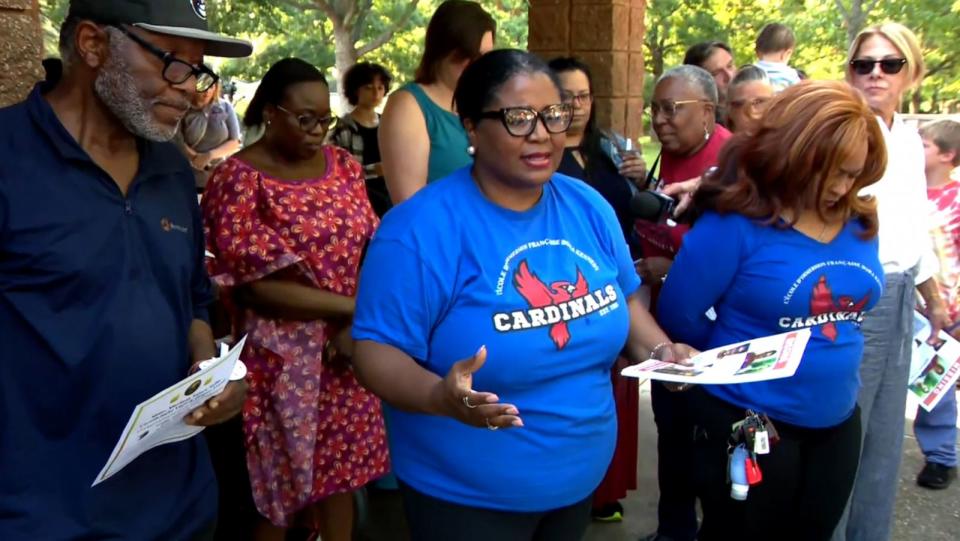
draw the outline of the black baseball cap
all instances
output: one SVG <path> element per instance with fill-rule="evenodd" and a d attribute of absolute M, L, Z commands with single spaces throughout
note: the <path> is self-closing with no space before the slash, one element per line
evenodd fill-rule
<path fill-rule="evenodd" d="M 205 42 L 205 55 L 232 58 L 251 56 L 253 49 L 251 43 L 244 40 L 228 37 L 209 31 L 206 18 L 206 0 L 70 0 L 69 16 L 87 19 L 103 24 L 126 24 L 160 34 L 195 39 Z"/>

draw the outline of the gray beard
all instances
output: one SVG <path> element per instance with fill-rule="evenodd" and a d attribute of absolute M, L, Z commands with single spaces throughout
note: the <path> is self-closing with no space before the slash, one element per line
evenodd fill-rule
<path fill-rule="evenodd" d="M 140 95 L 139 87 L 123 58 L 119 45 L 118 33 L 111 33 L 109 57 L 97 74 L 94 83 L 94 92 L 101 101 L 132 134 L 151 141 L 162 142 L 170 141 L 178 132 L 180 124 L 170 127 L 157 122 L 151 111 L 157 100 L 147 99 Z"/>

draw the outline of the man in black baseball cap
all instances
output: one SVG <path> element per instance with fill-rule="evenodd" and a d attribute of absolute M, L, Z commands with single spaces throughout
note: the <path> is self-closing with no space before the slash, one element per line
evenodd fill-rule
<path fill-rule="evenodd" d="M 252 52 L 249 43 L 208 32 L 202 0 L 73 0 L 60 37 L 63 74 L 38 85 L 24 102 L 0 110 L 0 540 L 83 539 L 190 541 L 210 538 L 217 518 L 217 487 L 204 440 L 196 437 L 154 448 L 99 485 L 91 486 L 110 454 L 134 406 L 188 375 L 192 364 L 215 356 L 206 307 L 213 297 L 204 264 L 203 232 L 190 165 L 170 141 L 195 95 L 211 89 L 218 77 L 203 61 L 204 55 L 243 56 Z M 221 423 L 241 411 L 247 384 L 239 380 L 186 418 L 187 423 L 206 426 Z"/>

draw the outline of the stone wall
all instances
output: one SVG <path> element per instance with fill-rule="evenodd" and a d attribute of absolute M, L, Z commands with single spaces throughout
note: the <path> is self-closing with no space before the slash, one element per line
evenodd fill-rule
<path fill-rule="evenodd" d="M 562 55 L 578 56 L 590 66 L 594 80 L 595 108 L 599 125 L 633 137 L 640 136 L 642 129 L 644 63 L 643 58 L 644 18 L 647 0 L 530 0 L 528 49 L 547 59 Z"/>
<path fill-rule="evenodd" d="M 0 0 L 0 107 L 21 101 L 37 81 L 42 78 L 41 58 L 42 54 L 42 35 L 38 0 Z"/>

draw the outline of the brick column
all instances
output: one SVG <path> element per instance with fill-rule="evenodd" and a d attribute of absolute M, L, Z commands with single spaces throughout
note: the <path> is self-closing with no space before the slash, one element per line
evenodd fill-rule
<path fill-rule="evenodd" d="M 577 56 L 590 66 L 594 80 L 595 108 L 599 126 L 613 129 L 634 138 L 640 135 L 642 130 L 644 65 L 643 58 L 644 17 L 647 0 L 530 0 L 528 50 L 547 59 L 562 55 Z"/>
<path fill-rule="evenodd" d="M 34 84 L 42 78 L 42 32 L 40 22 L 40 12 L 38 0 L 0 0 L 0 107 L 18 102 L 24 99 Z"/>

